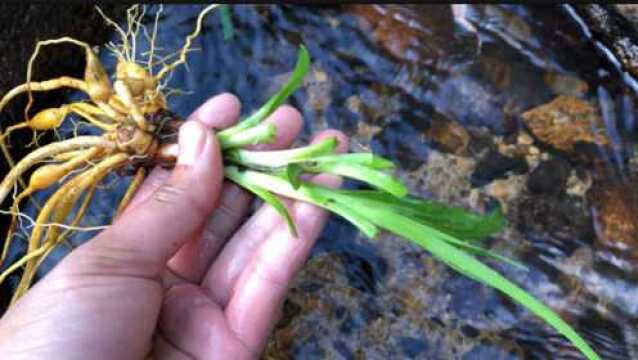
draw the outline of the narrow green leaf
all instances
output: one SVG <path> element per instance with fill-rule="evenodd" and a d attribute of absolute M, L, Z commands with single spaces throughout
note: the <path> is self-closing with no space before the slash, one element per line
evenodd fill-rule
<path fill-rule="evenodd" d="M 263 123 L 235 134 L 230 134 L 221 132 L 217 134 L 217 137 L 223 150 L 225 150 L 250 145 L 269 143 L 275 140 L 276 132 L 276 126 L 271 123 Z"/>
<path fill-rule="evenodd" d="M 293 187 L 294 189 L 298 189 L 300 185 L 299 174 L 300 176 L 303 172 L 303 168 L 297 164 L 289 164 L 287 167 L 286 172 L 286 176 L 288 180 Z"/>
<path fill-rule="evenodd" d="M 342 217 L 351 223 L 359 229 L 366 236 L 371 239 L 375 239 L 377 236 L 379 231 L 378 227 L 368 220 L 363 216 L 353 209 L 346 204 L 341 203 L 332 201 L 327 201 L 323 206 L 329 210 Z"/>
<path fill-rule="evenodd" d="M 334 136 L 313 144 L 293 149 L 266 151 L 255 151 L 240 149 L 234 149 L 223 153 L 226 159 L 246 167 L 261 169 L 284 167 L 291 163 L 295 163 L 309 161 L 316 157 L 332 153 L 338 144 L 338 140 Z"/>
<path fill-rule="evenodd" d="M 224 40 L 227 41 L 231 39 L 234 35 L 234 26 L 232 21 L 232 17 L 229 5 L 227 4 L 221 4 L 219 12 L 222 26 L 223 36 Z"/>
<path fill-rule="evenodd" d="M 271 114 L 275 110 L 301 85 L 304 77 L 310 69 L 310 57 L 306 47 L 300 44 L 298 55 L 297 62 L 292 75 L 284 86 L 263 105 L 263 106 L 250 116 L 232 127 L 222 131 L 217 135 L 230 136 L 241 132 L 258 124 Z"/>
<path fill-rule="evenodd" d="M 343 191 L 362 201 L 367 202 L 366 207 L 383 206 L 390 207 L 396 212 L 415 219 L 459 239 L 475 241 L 483 239 L 492 234 L 501 231 L 505 224 L 505 219 L 498 209 L 486 215 L 477 214 L 459 207 L 454 207 L 429 200 L 421 199 L 409 196 L 398 198 L 389 194 L 372 190 L 347 191 Z"/>
<path fill-rule="evenodd" d="M 395 169 L 395 164 L 385 158 L 375 155 L 372 153 L 349 153 L 347 154 L 341 154 L 325 155 L 313 158 L 312 161 L 317 162 L 338 162 L 350 164 L 354 164 L 368 167 L 379 170 L 390 170 Z"/>
<path fill-rule="evenodd" d="M 296 228 L 294 222 L 289 213 L 286 207 L 280 199 L 275 195 L 269 191 L 257 185 L 253 185 L 241 184 L 246 188 L 262 199 L 276 210 L 279 215 L 285 220 L 293 236 L 297 238 L 297 233 Z"/>
<path fill-rule="evenodd" d="M 341 162 L 320 162 L 310 166 L 304 166 L 304 170 L 311 172 L 325 172 L 339 175 L 359 180 L 385 191 L 397 197 L 404 197 L 408 192 L 406 186 L 391 175 L 382 172 L 368 167 L 355 164 L 349 164 Z"/>
<path fill-rule="evenodd" d="M 422 221 L 418 213 L 410 213 L 404 216 L 406 216 L 424 225 L 441 231 L 443 240 L 457 247 L 471 252 L 477 255 L 489 257 L 508 264 L 523 270 L 528 270 L 523 264 L 471 243 L 466 239 L 449 234 L 454 233 L 456 229 L 452 229 L 427 222 Z M 378 193 L 384 197 L 395 199 L 397 198 L 388 194 L 364 190 L 352 191 L 341 191 L 335 192 L 331 195 L 337 202 L 342 202 L 347 204 L 353 209 L 366 209 L 369 207 L 387 207 L 386 203 L 368 200 L 372 194 Z M 491 214 L 483 217 L 477 216 L 489 222 L 492 216 Z M 390 206 L 389 210 L 395 211 L 398 214 L 405 213 Z M 493 229 L 496 232 L 501 231 L 501 226 Z M 472 215 L 476 215 L 464 210 L 463 211 Z M 470 234 L 474 236 L 479 234 Z"/>
<path fill-rule="evenodd" d="M 337 202 L 332 199 L 332 195 L 339 190 L 313 185 L 301 180 L 299 189 L 294 189 L 284 176 L 277 176 L 249 170 L 241 171 L 236 166 L 226 166 L 224 169 L 226 177 L 244 187 L 249 188 L 255 186 L 259 186 L 278 194 L 317 205 L 335 213 L 341 216 L 352 223 L 367 236 L 374 239 L 378 233 L 378 228 L 370 221 L 347 205 L 341 202 Z"/>

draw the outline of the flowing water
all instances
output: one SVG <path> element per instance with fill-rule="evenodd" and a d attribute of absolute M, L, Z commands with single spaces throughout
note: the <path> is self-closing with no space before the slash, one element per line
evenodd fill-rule
<path fill-rule="evenodd" d="M 190 54 L 187 69 L 175 71 L 171 85 L 192 93 L 170 98 L 171 109 L 184 117 L 211 95 L 228 90 L 240 96 L 246 114 L 264 102 L 291 74 L 299 44 L 305 44 L 314 61 L 304 87 L 291 97 L 290 103 L 302 111 L 306 123 L 300 142 L 316 131 L 333 126 L 352 136 L 352 150 L 371 150 L 398 163 L 398 175 L 409 185 L 412 193 L 481 212 L 499 203 L 508 218 L 508 228 L 488 241 L 489 248 L 526 264 L 529 272 L 491 261 L 485 261 L 549 305 L 580 332 L 604 359 L 638 359 L 638 225 L 632 225 L 638 213 L 638 197 L 632 183 L 637 163 L 633 160 L 634 95 L 581 33 L 579 26 L 559 7 L 412 5 L 390 6 L 350 5 L 341 7 L 237 6 L 231 9 L 236 35 L 225 41 L 218 16 L 210 16 L 194 45 L 201 50 Z M 581 357 L 564 338 L 505 296 L 456 273 L 413 244 L 387 234 L 372 242 L 343 220 L 332 217 L 306 265 L 294 283 L 284 307 L 284 317 L 277 326 L 263 356 L 270 358 L 380 359 L 405 357 L 429 359 L 576 359 Z M 201 5 L 167 5 L 159 23 L 158 41 L 164 49 L 178 49 L 193 26 Z M 106 222 L 114 197 L 126 184 L 114 176 L 111 190 L 95 201 L 90 218 L 93 226 Z M 53 254 L 49 267 L 65 253 Z M 522 116 L 528 110 L 537 108 L 535 114 Z M 101 56 L 112 66 L 113 57 Z M 142 51 L 146 45 L 142 39 L 137 48 Z"/>

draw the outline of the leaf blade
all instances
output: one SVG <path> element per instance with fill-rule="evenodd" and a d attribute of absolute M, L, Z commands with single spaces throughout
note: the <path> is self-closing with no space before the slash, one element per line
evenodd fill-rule
<path fill-rule="evenodd" d="M 220 132 L 218 135 L 223 136 L 230 136 L 239 133 L 260 123 L 280 106 L 302 83 L 303 79 L 310 69 L 310 56 L 307 49 L 304 45 L 300 45 L 298 52 L 296 65 L 291 76 L 285 84 L 281 87 L 279 91 L 269 98 L 264 105 L 246 119 L 231 127 Z"/>
<path fill-rule="evenodd" d="M 396 197 L 403 197 L 407 195 L 408 191 L 407 187 L 393 176 L 372 168 L 355 164 L 351 164 L 339 162 L 321 162 L 314 165 L 304 167 L 306 171 L 315 172 L 323 172 L 335 174 L 362 181 L 386 192 Z"/>
<path fill-rule="evenodd" d="M 298 235 L 295 224 L 286 207 L 280 199 L 275 195 L 266 189 L 256 185 L 251 185 L 243 184 L 243 186 L 265 201 L 268 204 L 284 219 L 287 224 L 292 235 L 296 238 Z"/>

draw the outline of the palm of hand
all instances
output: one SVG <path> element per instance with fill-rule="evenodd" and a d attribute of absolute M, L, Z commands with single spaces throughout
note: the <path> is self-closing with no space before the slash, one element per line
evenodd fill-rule
<path fill-rule="evenodd" d="M 224 181 L 221 155 L 215 138 L 209 130 L 227 127 L 239 118 L 239 102 L 233 95 L 224 94 L 213 98 L 197 110 L 180 131 L 180 153 L 178 164 L 172 173 L 162 169 L 153 171 L 123 215 L 107 230 L 69 255 L 0 319 L 0 352 L 3 358 L 70 358 L 138 359 L 150 355 L 153 359 L 226 358 L 240 359 L 257 357 L 277 319 L 289 283 L 307 257 L 327 217 L 323 210 L 308 204 L 285 201 L 297 225 L 298 239 L 291 236 L 286 225 L 270 207 L 262 207 L 236 231 L 248 209 L 250 196 L 235 185 Z M 277 140 L 262 149 L 279 149 L 289 147 L 301 128 L 301 116 L 291 107 L 281 107 L 267 120 L 277 125 Z M 327 186 L 339 186 L 340 178 L 320 173 L 312 180 Z M 337 131 L 325 131 L 315 137 L 315 141 L 328 136 L 339 136 L 341 152 L 347 148 L 346 139 Z"/>

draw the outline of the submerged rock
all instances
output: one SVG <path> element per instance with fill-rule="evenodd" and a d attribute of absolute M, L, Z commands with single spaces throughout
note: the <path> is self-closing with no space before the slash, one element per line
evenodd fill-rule
<path fill-rule="evenodd" d="M 589 85 L 584 80 L 572 75 L 549 71 L 543 75 L 543 79 L 552 90 L 552 91 L 558 95 L 563 95 L 581 97 L 585 95 L 589 89 Z"/>
<path fill-rule="evenodd" d="M 454 40 L 454 31 L 451 8 L 446 5 L 433 6 L 426 9 L 419 6 L 409 6 L 356 4 L 347 6 L 346 10 L 351 12 L 358 17 L 361 27 L 371 34 L 375 42 L 382 48 L 398 60 L 406 62 L 428 65 L 434 65 Z"/>
<path fill-rule="evenodd" d="M 554 158 L 540 163 L 530 174 L 527 180 L 527 186 L 530 192 L 536 194 L 559 195 L 565 191 L 565 186 L 570 175 L 570 167 L 568 162 L 558 158 Z"/>
<path fill-rule="evenodd" d="M 623 6 L 614 8 L 612 6 L 599 4 L 575 5 L 575 10 L 578 15 L 582 17 L 593 37 L 611 51 L 616 58 L 615 60 L 621 63 L 625 70 L 634 76 L 638 76 L 638 33 L 634 19 L 635 10 L 635 6 Z"/>
<path fill-rule="evenodd" d="M 497 179 L 503 179 L 512 174 L 525 174 L 529 169 L 527 162 L 521 157 L 510 157 L 502 155 L 500 152 L 495 151 L 491 151 L 479 162 L 471 177 L 472 184 L 476 187 L 481 187 Z"/>
<path fill-rule="evenodd" d="M 576 151 L 577 143 L 592 143 L 602 145 L 609 145 L 609 140 L 604 131 L 603 123 L 597 109 L 588 102 L 572 96 L 559 96 L 550 102 L 527 111 L 521 117 L 524 123 L 539 140 L 548 144 L 559 150 L 570 152 Z"/>
<path fill-rule="evenodd" d="M 570 253 L 577 248 L 580 244 L 589 242 L 594 236 L 591 217 L 585 203 L 582 198 L 564 194 L 559 196 L 549 195 L 528 195 L 519 196 L 511 205 L 513 211 L 509 218 L 514 220 L 516 228 L 523 233 L 533 242 L 544 243 L 538 248 L 549 251 L 553 247 L 559 248 L 564 252 Z"/>
<path fill-rule="evenodd" d="M 638 253 L 638 223 L 635 222 L 638 217 L 638 190 L 636 189 L 635 182 L 621 182 L 617 180 L 608 179 L 596 180 L 587 194 L 587 198 L 591 205 L 595 229 L 598 239 L 603 245 L 621 250 L 627 250 L 633 252 Z"/>
<path fill-rule="evenodd" d="M 468 131 L 463 127 L 454 121 L 435 116 L 430 122 L 429 128 L 425 130 L 426 139 L 433 141 L 436 147 L 445 152 L 452 153 L 456 155 L 467 155 L 467 149 L 471 139 Z"/>

